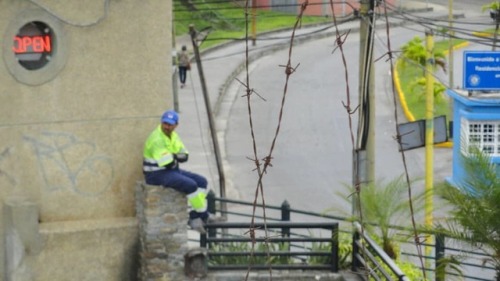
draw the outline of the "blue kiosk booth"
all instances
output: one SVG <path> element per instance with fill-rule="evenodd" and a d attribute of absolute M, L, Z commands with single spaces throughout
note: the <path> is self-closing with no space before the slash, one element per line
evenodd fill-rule
<path fill-rule="evenodd" d="M 464 52 L 463 90 L 448 90 L 447 93 L 453 100 L 453 156 L 452 177 L 447 179 L 447 181 L 457 187 L 464 186 L 467 175 L 463 163 L 462 155 L 466 155 L 470 146 L 474 145 L 489 156 L 492 162 L 496 164 L 500 164 L 500 52 L 476 51 Z"/>
<path fill-rule="evenodd" d="M 462 163 L 461 156 L 466 154 L 469 146 L 475 145 L 490 156 L 493 163 L 500 164 L 500 94 L 477 94 L 470 97 L 468 91 L 458 91 L 448 90 L 448 95 L 454 100 L 453 125 L 453 157 L 452 176 L 448 181 L 456 186 L 460 186 L 464 184 L 464 180 L 467 175 Z"/>

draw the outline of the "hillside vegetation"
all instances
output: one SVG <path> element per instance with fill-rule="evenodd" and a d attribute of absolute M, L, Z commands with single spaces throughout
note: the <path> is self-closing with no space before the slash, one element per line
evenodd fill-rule
<path fill-rule="evenodd" d="M 248 28 L 248 36 L 251 37 L 252 33 L 252 26 L 255 22 L 255 29 L 257 34 L 268 31 L 285 28 L 292 28 L 295 24 L 297 20 L 297 15 L 281 12 L 260 9 L 256 9 L 255 17 L 250 7 L 248 10 L 248 16 L 245 15 L 245 1 L 235 1 L 231 2 L 212 0 L 203 1 L 199 0 L 189 1 L 181 1 L 174 1 L 174 23 L 175 35 L 178 36 L 189 33 L 189 25 L 192 24 L 197 31 L 207 31 L 208 34 L 200 48 L 205 48 L 231 40 L 245 38 Z M 331 21 L 331 18 L 315 16 L 304 16 L 301 24 L 322 23 Z"/>

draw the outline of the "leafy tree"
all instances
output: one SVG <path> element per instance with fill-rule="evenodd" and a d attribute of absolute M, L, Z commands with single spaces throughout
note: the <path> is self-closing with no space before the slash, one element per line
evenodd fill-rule
<path fill-rule="evenodd" d="M 496 280 L 500 281 L 500 203 L 500 178 L 498 174 L 497 165 L 492 163 L 488 155 L 484 153 L 477 147 L 470 147 L 468 155 L 461 157 L 466 173 L 466 178 L 456 186 L 446 183 L 436 188 L 436 193 L 440 195 L 451 204 L 452 209 L 447 217 L 437 222 L 436 226 L 438 230 L 451 237 L 462 240 L 473 247 L 485 253 L 489 257 L 484 259 L 483 264 L 491 264 L 496 270 Z"/>
<path fill-rule="evenodd" d="M 423 74 L 425 72 L 426 60 L 426 55 L 427 51 L 423 43 L 423 39 L 416 35 L 412 40 L 409 41 L 401 47 L 403 59 L 403 68 L 408 66 L 409 63 L 416 64 L 421 66 Z M 439 66 L 443 71 L 446 71 L 446 57 L 443 51 L 434 52 L 434 56 L 435 66 Z"/>
<path fill-rule="evenodd" d="M 419 95 L 420 100 L 425 100 L 426 96 L 426 90 L 425 92 L 426 83 L 426 79 L 423 77 L 419 78 L 418 78 L 413 82 L 411 84 L 411 88 L 412 94 L 414 94 Z M 433 88 L 433 92 L 434 98 L 436 103 L 441 103 L 445 101 L 444 97 L 444 93 L 446 89 L 446 88 L 442 83 L 438 82 L 435 81 L 434 84 Z"/>

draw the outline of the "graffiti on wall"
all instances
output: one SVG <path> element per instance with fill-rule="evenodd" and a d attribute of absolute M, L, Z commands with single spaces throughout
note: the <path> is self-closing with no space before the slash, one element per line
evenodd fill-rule
<path fill-rule="evenodd" d="M 16 178 L 0 166 L 0 177 L 5 178 L 7 181 L 8 182 L 14 186 L 16 186 L 17 182 Z M 11 148 L 5 148 L 4 150 L 0 152 L 0 164 L 4 163 L 6 160 L 11 154 Z"/>
<path fill-rule="evenodd" d="M 23 139 L 32 145 L 43 180 L 46 186 L 49 191 L 70 190 L 84 196 L 94 196 L 102 194 L 109 189 L 114 177 L 114 167 L 112 158 L 98 151 L 95 143 L 81 140 L 72 134 L 63 132 L 43 132 L 37 136 L 24 136 Z"/>

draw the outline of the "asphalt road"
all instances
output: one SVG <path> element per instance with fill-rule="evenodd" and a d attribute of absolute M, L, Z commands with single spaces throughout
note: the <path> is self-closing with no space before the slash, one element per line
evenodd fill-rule
<path fill-rule="evenodd" d="M 359 61 L 359 34 L 354 32 L 349 35 L 344 44 L 344 54 L 347 60 L 348 78 L 346 82 L 341 53 L 335 46 L 332 38 L 323 38 L 293 47 L 290 64 L 296 68 L 287 85 L 283 67 L 289 58 L 289 50 L 285 49 L 260 58 L 249 66 L 249 87 L 254 90 L 250 100 L 253 132 L 258 158 L 262 159 L 272 152 L 272 165 L 263 178 L 265 204 L 280 205 L 285 199 L 295 209 L 321 213 L 327 211 L 331 214 L 348 215 L 352 206 L 337 194 L 346 192 L 345 185 L 350 185 L 352 176 L 352 153 L 351 130 L 347 113 L 344 106 L 348 101 L 347 85 L 349 85 L 349 100 L 353 107 L 357 106 Z M 233 98 L 224 138 L 226 160 L 231 168 L 228 175 L 239 198 L 249 202 L 254 200 L 258 179 L 252 159 L 254 154 L 245 87 L 239 82 L 233 84 L 229 92 Z M 404 174 L 402 158 L 394 138 L 396 134 L 396 123 L 407 122 L 401 114 L 401 108 L 394 108 L 394 96 L 391 83 L 390 62 L 380 58 L 375 64 L 376 106 L 376 139 L 375 172 L 377 180 L 387 181 Z M 424 190 L 425 160 L 424 147 L 405 152 L 405 158 L 411 180 L 417 180 L 413 185 L 414 194 Z M 434 181 L 439 182 L 452 175 L 452 150 L 448 148 L 434 148 Z M 489 22 L 489 15 L 472 10 L 478 6 L 460 2 L 465 15 L 455 26 L 469 30 L 481 30 L 485 27 L 476 23 Z M 396 50 L 415 36 L 423 36 L 425 27 L 419 26 L 409 26 L 390 29 L 391 50 Z M 491 50 L 489 46 L 473 44 L 455 52 L 454 63 L 454 88 L 461 85 L 462 54 L 463 50 Z M 387 52 L 387 34 L 385 30 L 377 30 L 375 46 L 377 59 Z M 494 273 L 475 268 L 464 268 L 467 274 L 486 278 Z M 435 219 L 447 215 L 439 199 L 435 198 Z M 438 72 L 438 77 L 444 84 L 448 84 L 448 74 Z M 357 119 L 356 113 L 352 118 L 353 132 L 356 136 Z M 279 131 L 275 145 L 271 152 L 273 137 Z M 423 224 L 422 214 L 416 220 Z M 237 79 L 246 81 L 245 74 Z M 398 120 L 394 117 L 397 109 Z"/>
<path fill-rule="evenodd" d="M 266 204 L 280 205 L 286 199 L 293 208 L 315 212 L 321 212 L 329 208 L 350 212 L 350 204 L 339 198 L 337 192 L 346 190 L 343 185 L 351 183 L 352 149 L 348 117 L 343 104 L 347 102 L 346 80 L 339 50 L 335 50 L 334 37 L 329 38 L 309 40 L 293 47 L 291 64 L 297 70 L 290 78 L 281 123 L 278 121 L 285 84 L 284 66 L 288 59 L 288 49 L 265 52 L 257 58 L 253 58 L 249 68 L 250 86 L 255 92 L 251 97 L 252 113 L 257 152 L 259 160 L 269 154 L 273 137 L 280 123 L 278 138 L 272 153 L 272 164 L 264 178 L 264 185 Z M 258 179 L 252 159 L 254 154 L 249 123 L 248 108 L 242 83 L 247 83 L 244 74 L 235 79 L 229 78 L 244 58 L 244 49 L 238 43 L 228 45 L 203 55 L 205 77 L 213 107 L 217 113 L 216 119 L 224 166 L 227 198 L 253 202 Z M 193 154 L 186 168 L 208 175 L 211 187 L 218 191 L 217 174 L 211 149 L 210 137 L 195 64 L 187 86 L 179 92 L 182 121 L 178 129 Z M 394 141 L 395 129 L 393 98 L 389 62 L 384 59 L 376 61 L 376 173 L 378 179 L 391 179 L 403 173 L 401 158 Z M 357 105 L 357 80 L 359 68 L 359 34 L 354 30 L 360 23 L 352 22 L 349 28 L 354 27 L 343 45 L 348 64 L 351 105 Z M 455 14 L 464 14 L 455 24 L 470 30 L 482 30 L 492 24 L 489 15 L 481 12 L 479 2 L 455 1 Z M 407 26 L 390 29 L 391 50 L 395 50 L 416 35 L 424 36 L 424 26 Z M 451 175 L 451 165 L 452 157 L 450 149 L 435 149 L 434 179 L 441 180 Z M 425 157 L 422 148 L 405 152 L 411 178 L 422 178 L 425 170 Z M 386 30 L 377 30 L 375 47 L 377 59 L 387 52 Z M 461 85 L 461 49 L 455 56 L 454 85 Z M 260 40 L 257 46 L 250 47 L 250 55 L 273 47 L 275 40 Z M 423 180 L 415 184 L 415 190 L 423 190 Z M 298 33 L 316 32 L 303 27 Z M 448 75 L 440 73 L 441 79 L 446 83 Z M 484 46 L 472 46 L 467 48 L 490 49 Z M 447 14 L 445 7 L 440 7 L 442 16 Z M 353 127 L 357 126 L 356 113 L 353 117 Z M 433 19 L 431 23 L 441 24 L 445 23 Z M 227 88 L 224 81 L 231 81 Z M 429 12 L 418 16 L 430 16 Z M 224 99 L 219 104 L 218 98 Z M 402 117 L 399 122 L 406 122 Z"/>
<path fill-rule="evenodd" d="M 320 212 L 335 205 L 345 210 L 349 209 L 347 202 L 339 202 L 336 193 L 344 191 L 343 184 L 350 184 L 352 176 L 352 147 L 348 116 L 343 105 L 347 103 L 346 82 L 340 54 L 338 50 L 332 54 L 334 46 L 332 37 L 296 46 L 292 55 L 292 65 L 299 65 L 296 72 L 290 77 L 279 134 L 273 152 L 272 164 L 264 178 L 265 196 L 268 204 L 279 204 L 285 199 L 295 208 Z M 264 99 L 252 96 L 252 107 L 253 125 L 258 152 L 261 159 L 269 153 L 273 136 L 277 129 L 280 109 L 284 90 L 285 77 L 282 67 L 288 59 L 288 51 L 284 50 L 262 58 L 252 66 L 251 78 L 252 88 Z M 235 189 L 239 191 L 242 198 L 252 198 L 256 185 L 256 173 L 249 172 L 254 168 L 253 162 L 246 160 L 253 155 L 246 99 L 237 97 L 232 108 L 226 135 L 227 158 L 233 171 L 239 175 L 234 184 Z M 386 91 L 388 87 L 388 62 L 381 61 L 376 65 L 377 73 L 377 85 L 385 90 L 376 92 L 380 99 L 377 103 L 377 151 L 381 156 L 383 164 L 377 165 L 377 174 L 397 175 L 402 173 L 396 145 L 392 138 L 395 129 L 393 120 L 392 95 Z M 359 37 L 352 33 L 344 45 L 348 68 L 351 105 L 355 107 L 357 103 L 357 80 L 359 48 Z M 392 44 L 400 45 L 413 37 L 416 33 L 403 29 L 393 30 Z M 353 130 L 356 130 L 356 115 L 352 115 Z M 236 96 L 244 96 L 244 90 L 241 86 Z"/>
<path fill-rule="evenodd" d="M 338 193 L 346 190 L 345 186 L 352 183 L 352 147 L 348 115 L 344 107 L 348 100 L 345 75 L 340 51 L 335 49 L 333 38 L 325 38 L 294 46 L 291 58 L 292 66 L 297 66 L 296 72 L 290 76 L 284 100 L 285 77 L 283 67 L 288 59 L 288 48 L 260 58 L 250 66 L 250 86 L 255 92 L 251 97 L 252 122 L 258 158 L 262 159 L 270 154 L 274 135 L 279 130 L 278 137 L 272 152 L 272 165 L 263 179 L 266 204 L 280 205 L 285 199 L 295 208 L 319 212 L 332 208 L 349 212 L 350 204 L 339 199 Z M 249 122 L 248 105 L 243 86 L 237 81 L 230 92 L 234 97 L 225 133 L 225 149 L 226 159 L 231 169 L 232 186 L 238 193 L 240 199 L 253 201 L 258 180 L 254 162 L 248 160 L 254 158 L 252 138 Z M 375 171 L 377 180 L 385 181 L 393 179 L 404 173 L 401 155 L 394 140 L 396 123 L 389 61 L 382 59 L 376 62 L 376 160 Z M 359 33 L 350 33 L 344 44 L 344 54 L 347 59 L 349 97 L 352 107 L 357 106 L 359 61 Z M 420 179 L 418 187 L 422 186 L 425 173 L 425 153 L 422 148 L 406 152 L 405 157 L 411 179 Z M 482 29 L 467 22 L 488 22 L 489 16 L 481 11 L 477 4 L 455 1 L 455 7 L 467 15 L 458 24 L 465 27 Z M 392 50 L 396 50 L 416 35 L 424 35 L 425 26 L 408 26 L 390 29 L 390 42 Z M 451 175 L 451 149 L 435 149 L 434 177 L 437 182 Z M 377 59 L 387 52 L 387 38 L 385 30 L 377 30 L 375 46 Z M 353 132 L 356 136 L 357 114 L 352 116 Z M 461 69 L 460 62 L 461 55 L 457 52 L 455 69 Z M 460 71 L 455 72 L 455 84 L 460 84 Z M 398 109 L 398 123 L 406 122 Z M 279 121 L 282 102 L 284 103 L 281 122 Z M 246 76 L 240 76 L 239 81 L 246 81 Z M 447 79 L 445 74 L 440 74 L 443 80 Z"/>

